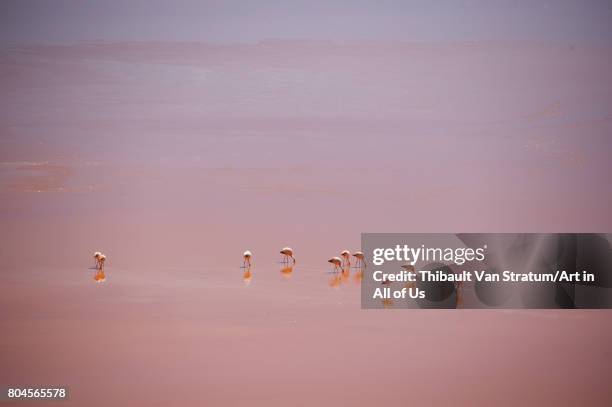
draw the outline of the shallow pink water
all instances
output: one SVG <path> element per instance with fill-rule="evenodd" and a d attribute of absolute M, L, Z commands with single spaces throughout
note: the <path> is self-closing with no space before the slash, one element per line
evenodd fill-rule
<path fill-rule="evenodd" d="M 333 289 L 326 259 L 343 249 L 358 250 L 361 232 L 479 232 L 610 231 L 612 98 L 609 49 L 525 44 L 439 44 L 299 45 L 281 42 L 246 46 L 213 47 L 190 44 L 107 44 L 3 50 L 1 58 L 0 161 L 0 360 L 0 383 L 70 385 L 72 405 L 408 405 L 608 405 L 612 331 L 609 311 L 489 311 L 361 310 L 355 275 Z M 280 273 L 278 249 L 286 245 L 294 246 L 298 263 L 290 276 Z M 105 283 L 95 284 L 91 253 L 97 249 L 109 254 Z M 255 253 L 250 285 L 244 284 L 240 253 L 248 248 Z"/>

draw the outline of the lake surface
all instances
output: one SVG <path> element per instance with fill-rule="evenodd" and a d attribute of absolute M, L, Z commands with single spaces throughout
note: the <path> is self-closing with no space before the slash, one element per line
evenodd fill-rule
<path fill-rule="evenodd" d="M 610 48 L 535 44 L 306 44 L 280 41 L 250 45 L 214 46 L 199 44 L 125 43 L 3 49 L 0 55 L 0 347 L 0 383 L 70 385 L 70 405 L 408 405 L 544 405 L 610 405 L 611 335 L 610 311 L 361 310 L 357 270 L 344 277 L 331 274 L 327 260 L 344 249 L 359 250 L 361 232 L 607 232 L 611 231 L 612 77 Z M 293 270 L 281 270 L 279 249 L 288 245 L 295 248 L 297 263 Z M 103 282 L 96 282 L 92 254 L 99 249 L 108 255 Z M 254 253 L 251 276 L 245 279 L 241 255 L 247 248 Z"/>

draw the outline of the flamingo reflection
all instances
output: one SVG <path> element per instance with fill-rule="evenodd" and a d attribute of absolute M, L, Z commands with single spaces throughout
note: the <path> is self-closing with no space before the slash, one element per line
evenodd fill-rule
<path fill-rule="evenodd" d="M 343 283 L 349 281 L 350 275 L 350 268 L 348 267 L 341 269 L 341 279 Z"/>
<path fill-rule="evenodd" d="M 363 281 L 363 276 L 364 272 L 362 268 L 361 268 L 355 273 L 354 277 L 354 281 L 357 283 L 361 283 L 362 279 Z"/>
<path fill-rule="evenodd" d="M 246 268 L 243 274 L 243 278 L 244 284 L 248 286 L 251 282 L 252 278 L 252 274 L 249 266 L 248 268 Z"/>
<path fill-rule="evenodd" d="M 94 280 L 98 283 L 101 283 L 106 281 L 106 279 L 104 271 L 101 269 L 97 269 L 94 276 Z"/>
<path fill-rule="evenodd" d="M 458 281 L 454 283 L 456 292 L 456 308 L 463 308 L 464 298 L 463 282 L 462 281 Z"/>
<path fill-rule="evenodd" d="M 391 299 L 382 299 L 381 302 L 384 308 L 392 308 L 394 305 L 394 301 Z"/>
<path fill-rule="evenodd" d="M 341 276 L 340 274 L 335 274 L 330 280 L 329 282 L 329 286 L 333 288 L 339 288 L 341 284 L 342 280 L 341 281 Z"/>
<path fill-rule="evenodd" d="M 293 265 L 286 265 L 282 267 L 280 271 L 281 275 L 286 278 L 290 278 L 293 272 Z"/>

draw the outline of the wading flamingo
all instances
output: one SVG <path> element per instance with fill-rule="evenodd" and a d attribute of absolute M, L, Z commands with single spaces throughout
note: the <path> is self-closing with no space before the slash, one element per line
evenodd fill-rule
<path fill-rule="evenodd" d="M 283 260 L 283 262 L 289 262 L 289 259 L 292 259 L 294 265 L 296 262 L 294 255 L 293 249 L 292 249 L 289 247 L 285 247 L 279 252 L 284 255 Z"/>
<path fill-rule="evenodd" d="M 251 259 L 252 255 L 251 251 L 248 250 L 243 253 L 243 267 L 250 267 L 251 265 Z"/>
<path fill-rule="evenodd" d="M 93 256 L 95 260 L 95 267 L 98 268 L 99 266 L 99 260 L 102 253 L 98 251 L 96 251 Z"/>
<path fill-rule="evenodd" d="M 364 255 L 361 251 L 356 251 L 358 252 L 353 253 L 353 255 L 357 260 L 355 264 L 356 267 L 361 267 L 365 268 L 366 266 Z"/>
<path fill-rule="evenodd" d="M 329 259 L 328 262 L 334 265 L 334 267 L 333 271 L 335 272 L 342 271 L 342 259 L 341 259 L 338 257 L 333 257 Z"/>
<path fill-rule="evenodd" d="M 346 250 L 343 250 L 340 254 L 340 255 L 343 260 L 343 267 L 345 266 L 350 267 L 351 265 L 350 258 L 351 254 L 350 251 Z"/>
<path fill-rule="evenodd" d="M 102 270 L 104 269 L 104 264 L 106 260 L 106 256 L 103 254 L 101 254 L 99 258 L 99 269 Z"/>

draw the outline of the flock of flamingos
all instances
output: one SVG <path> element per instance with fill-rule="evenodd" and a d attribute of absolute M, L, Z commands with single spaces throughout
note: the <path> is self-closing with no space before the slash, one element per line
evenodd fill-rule
<path fill-rule="evenodd" d="M 348 271 L 351 267 L 351 255 L 355 258 L 354 267 L 360 269 L 355 278 L 356 282 L 360 282 L 363 276 L 363 272 L 366 267 L 364 255 L 360 250 L 353 253 L 347 250 L 342 250 L 339 256 L 332 257 L 328 261 L 333 267 L 332 271 L 335 275 L 329 283 L 331 287 L 337 287 L 350 276 Z M 293 266 L 296 262 L 293 249 L 289 247 L 284 247 L 280 252 L 283 256 L 281 263 L 286 266 L 281 269 L 281 273 L 286 276 L 290 276 L 293 270 Z M 104 267 L 106 260 L 106 255 L 96 250 L 93 256 L 95 261 L 95 271 L 94 280 L 99 283 L 104 282 L 106 279 L 104 272 Z M 243 264 L 242 268 L 244 269 L 243 278 L 245 284 L 249 284 L 252 278 L 251 269 L 250 271 L 253 254 L 250 250 L 246 250 L 243 254 Z M 457 291 L 457 307 L 461 306 L 463 302 L 463 292 L 461 283 L 456 287 Z M 385 307 L 393 306 L 393 300 L 385 299 L 381 301 Z M 401 269 L 414 272 L 414 267 L 411 265 L 404 265 Z M 406 288 L 414 288 L 416 283 L 407 283 Z M 387 284 L 390 282 L 385 280 L 381 284 Z"/>
<path fill-rule="evenodd" d="M 333 265 L 333 273 L 343 273 L 351 267 L 351 254 L 349 250 L 343 250 L 340 255 L 331 258 L 327 261 Z M 106 255 L 99 251 L 95 251 L 93 255 L 95 262 L 95 268 L 96 272 L 94 276 L 94 280 L 100 283 L 105 281 L 104 267 L 106 260 Z M 250 268 L 253 255 L 250 250 L 246 250 L 243 254 L 243 267 L 245 270 L 243 278 L 246 283 L 250 282 L 251 278 L 251 273 Z M 282 263 L 287 265 L 296 263 L 293 249 L 289 247 L 284 247 L 280 252 L 283 256 Z M 355 259 L 355 267 L 363 270 L 366 266 L 364 255 L 362 252 L 358 251 L 352 254 Z M 284 274 L 290 274 L 292 271 L 292 267 L 285 267 L 280 271 Z M 335 278 L 329 285 L 336 286 L 341 281 Z M 360 274 L 356 277 L 360 280 Z"/>
<path fill-rule="evenodd" d="M 350 251 L 344 250 L 340 253 L 340 257 L 332 257 L 327 261 L 333 265 L 336 272 L 341 271 L 343 267 L 350 267 L 351 265 L 350 259 L 351 255 Z M 289 247 L 284 247 L 280 252 L 283 256 L 283 262 L 286 263 L 292 262 L 294 265 L 296 262 L 293 249 Z M 246 268 L 251 266 L 252 251 L 248 250 L 243 253 L 243 267 Z M 352 254 L 357 259 L 355 266 L 358 267 L 365 267 L 365 261 L 363 253 L 359 251 Z"/>
<path fill-rule="evenodd" d="M 330 286 L 336 288 L 344 281 L 349 278 L 349 269 L 351 268 L 351 254 L 349 250 L 344 250 L 340 253 L 340 257 L 334 256 L 327 261 L 333 265 L 334 278 L 329 282 Z M 284 247 L 280 252 L 283 256 L 281 263 L 285 265 L 280 271 L 286 277 L 290 276 L 293 270 L 293 266 L 296 262 L 293 249 L 289 247 Z M 253 254 L 248 250 L 243 253 L 243 266 L 244 270 L 243 279 L 245 284 L 249 284 L 252 277 L 250 269 L 251 265 L 251 261 Z M 352 253 L 352 256 L 356 258 L 355 267 L 360 269 L 355 276 L 355 281 L 359 282 L 361 281 L 366 264 L 363 253 L 359 251 Z"/>

